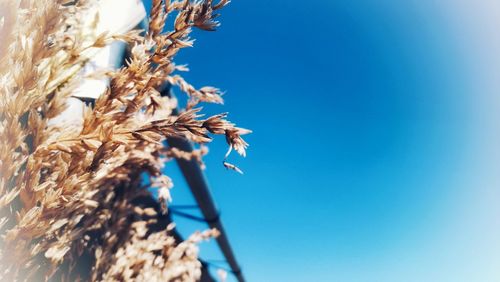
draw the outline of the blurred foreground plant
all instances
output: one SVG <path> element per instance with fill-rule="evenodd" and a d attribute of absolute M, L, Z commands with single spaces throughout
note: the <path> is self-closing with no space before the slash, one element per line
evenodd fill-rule
<path fill-rule="evenodd" d="M 177 242 L 171 234 L 172 224 L 160 230 L 151 227 L 158 223 L 160 213 L 165 212 L 172 181 L 161 173 L 162 164 L 173 157 L 201 159 L 206 150 L 198 150 L 192 153 L 163 148 L 162 141 L 168 137 L 185 138 L 199 144 L 211 141 L 211 134 L 225 135 L 230 148 L 244 156 L 247 143 L 240 137 L 250 131 L 236 127 L 222 114 L 201 120 L 200 102 L 223 103 L 219 90 L 212 87 L 195 88 L 176 73 L 187 69 L 174 63 L 173 58 L 179 50 L 193 45 L 189 35 L 192 29 L 214 30 L 217 24 L 214 13 L 230 1 L 224 0 L 213 4 L 211 0 L 195 1 L 184 0 L 170 1 L 154 0 L 147 34 L 141 36 L 138 30 L 122 34 L 97 33 L 95 27 L 99 19 L 96 9 L 97 1 L 37 0 L 2 1 L 0 6 L 0 87 L 0 280 L 15 281 L 46 279 L 72 281 L 79 278 L 92 280 L 121 281 L 128 280 L 151 281 L 194 281 L 199 279 L 201 265 L 197 257 L 197 242 L 217 235 L 216 229 L 194 234 L 184 242 Z M 131 56 L 124 67 L 116 71 L 93 73 L 94 77 L 109 77 L 110 85 L 92 106 L 86 106 L 81 124 L 63 125 L 49 122 L 64 111 L 67 100 L 84 77 L 78 72 L 97 51 L 115 40 L 125 41 L 132 45 Z M 187 108 L 174 116 L 175 98 L 162 97 L 158 90 L 166 83 L 177 86 L 190 97 Z M 141 174 L 146 171 L 158 194 L 163 210 L 142 206 L 136 201 L 142 197 L 152 198 L 147 189 L 141 189 Z M 172 31 L 164 32 L 164 25 L 168 15 L 176 16 Z M 225 167 L 239 170 L 234 165 L 224 162 Z M 82 257 L 87 258 L 83 267 Z"/>

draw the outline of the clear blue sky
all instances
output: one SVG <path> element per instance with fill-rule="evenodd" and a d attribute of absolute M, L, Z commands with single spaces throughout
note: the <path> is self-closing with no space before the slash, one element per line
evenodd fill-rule
<path fill-rule="evenodd" d="M 246 172 L 243 176 L 225 170 L 220 164 L 226 148 L 223 138 L 215 140 L 206 159 L 208 167 L 206 173 L 233 247 L 248 280 L 257 282 L 324 281 L 368 282 L 433 281 L 500 281 L 500 3 L 493 0 L 409 0 L 349 1 L 321 0 L 300 1 L 294 0 L 234 0 L 221 14 L 222 25 L 216 33 L 196 32 L 195 48 L 181 52 L 176 63 L 188 63 L 192 71 L 184 76 L 196 86 L 214 85 L 226 91 L 224 106 L 207 106 L 209 113 L 229 111 L 231 120 L 255 131 L 247 139 L 251 145 L 246 159 L 233 156 L 231 160 Z M 170 165 L 165 170 L 176 179 L 173 204 L 193 204 L 176 166 Z M 184 234 L 205 227 L 178 218 L 178 226 Z M 210 242 L 202 246 L 202 256 L 207 259 L 221 259 Z"/>

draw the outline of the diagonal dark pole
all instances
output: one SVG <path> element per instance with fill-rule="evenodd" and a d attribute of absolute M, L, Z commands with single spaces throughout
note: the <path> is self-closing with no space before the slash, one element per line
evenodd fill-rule
<path fill-rule="evenodd" d="M 228 240 L 225 230 L 219 216 L 219 212 L 216 206 L 211 193 L 205 176 L 199 164 L 194 160 L 176 159 L 179 167 L 200 209 L 205 220 L 211 228 L 216 228 L 220 233 L 216 240 L 231 269 L 231 270 L 239 282 L 244 282 L 245 280 Z M 175 147 L 183 151 L 189 152 L 193 152 L 193 145 L 187 140 L 179 138 L 168 138 L 167 142 L 170 147 Z M 171 96 L 170 87 L 166 87 L 162 92 L 162 95 Z M 173 113 L 175 115 L 179 114 L 176 108 Z"/>
<path fill-rule="evenodd" d="M 245 280 L 230 245 L 223 225 L 219 217 L 219 213 L 216 207 L 204 174 L 196 160 L 192 160 L 188 161 L 183 159 L 176 159 L 182 173 L 185 178 L 190 189 L 206 221 L 211 228 L 216 228 L 220 233 L 216 240 L 232 271 L 237 278 L 239 282 L 244 282 Z M 169 146 L 178 148 L 178 149 L 189 152 L 193 151 L 193 147 L 191 143 L 185 139 L 175 138 L 168 138 L 167 142 Z"/>

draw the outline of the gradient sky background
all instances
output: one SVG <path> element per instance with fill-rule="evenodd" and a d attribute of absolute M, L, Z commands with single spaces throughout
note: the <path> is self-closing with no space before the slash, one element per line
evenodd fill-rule
<path fill-rule="evenodd" d="M 246 172 L 243 176 L 225 170 L 220 163 L 227 148 L 222 137 L 215 140 L 206 159 L 208 167 L 206 173 L 232 245 L 248 281 L 500 281 L 500 1 L 492 0 L 394 0 L 362 1 L 234 0 L 221 14 L 222 25 L 216 33 L 196 32 L 195 47 L 181 53 L 176 63 L 188 63 L 191 70 L 185 77 L 196 86 L 214 85 L 226 91 L 224 106 L 206 106 L 210 113 L 229 111 L 231 120 L 255 132 L 246 138 L 251 145 L 246 160 L 233 155 L 230 159 Z M 176 167 L 168 164 L 166 171 L 177 182 L 173 190 L 174 204 L 193 204 L 192 199 Z M 207 259 L 222 259 L 212 243 L 202 244 L 201 256 Z M 177 218 L 178 226 L 185 235 L 205 226 Z"/>

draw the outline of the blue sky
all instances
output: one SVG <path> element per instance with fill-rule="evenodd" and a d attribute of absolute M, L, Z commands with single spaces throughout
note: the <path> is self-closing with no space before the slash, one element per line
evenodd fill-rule
<path fill-rule="evenodd" d="M 181 53 L 176 63 L 188 63 L 191 71 L 184 76 L 196 86 L 214 85 L 226 91 L 224 106 L 206 105 L 209 113 L 229 111 L 231 120 L 255 132 L 246 139 L 251 144 L 246 159 L 233 156 L 231 160 L 246 172 L 243 176 L 225 170 L 220 163 L 226 149 L 223 138 L 215 140 L 206 159 L 206 173 L 236 255 L 248 281 L 500 281 L 500 100 L 500 3 L 492 0 L 347 1 L 321 0 L 299 1 L 295 0 L 257 1 L 234 0 L 221 14 L 222 25 L 216 33 L 195 32 L 195 47 Z M 175 165 L 168 165 L 165 172 L 174 177 L 173 204 L 189 204 L 193 202 Z M 216 260 L 221 258 L 212 243 L 205 243 L 201 251 L 203 258 Z M 178 226 L 184 234 L 206 227 L 178 218 Z"/>

